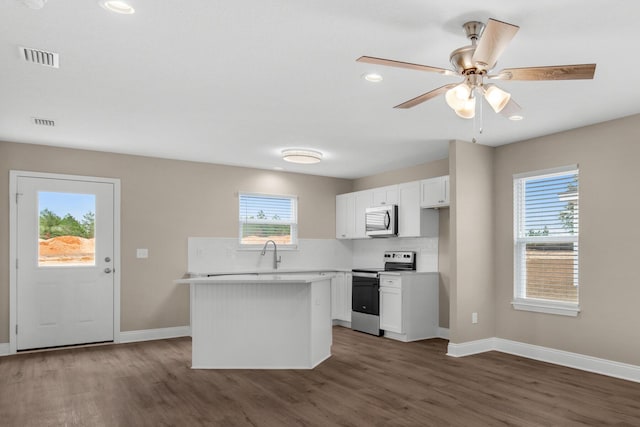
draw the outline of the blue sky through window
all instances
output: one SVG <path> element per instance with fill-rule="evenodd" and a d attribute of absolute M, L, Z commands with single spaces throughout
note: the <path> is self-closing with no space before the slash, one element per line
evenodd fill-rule
<path fill-rule="evenodd" d="M 95 213 L 95 209 L 96 199 L 94 194 L 61 193 L 59 192 L 38 192 L 38 208 L 41 213 L 45 208 L 62 218 L 67 214 L 71 214 L 76 220 L 81 221 L 84 215 L 89 212 Z"/>
<path fill-rule="evenodd" d="M 241 220 L 252 219 L 258 219 L 261 210 L 264 214 L 266 220 L 293 221 L 294 217 L 293 203 L 291 198 L 285 197 L 271 197 L 251 195 L 244 195 L 240 194 L 239 211 Z"/>
<path fill-rule="evenodd" d="M 569 234 L 569 230 L 566 225 L 561 219 L 561 213 L 566 212 L 571 200 L 577 200 L 575 192 L 571 191 L 572 186 L 577 184 L 577 173 L 569 173 L 567 174 L 550 176 L 528 180 L 525 181 L 525 204 L 524 227 L 526 233 L 534 232 L 543 232 L 547 230 L 549 235 Z M 576 208 L 575 213 L 576 220 L 578 212 Z"/>

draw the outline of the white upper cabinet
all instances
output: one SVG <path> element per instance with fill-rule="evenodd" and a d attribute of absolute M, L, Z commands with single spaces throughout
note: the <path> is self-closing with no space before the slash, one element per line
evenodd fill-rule
<path fill-rule="evenodd" d="M 439 214 L 436 210 L 421 209 L 420 203 L 421 197 L 421 181 L 415 181 L 398 185 L 399 192 L 398 215 L 398 237 L 438 237 L 439 228 Z"/>
<path fill-rule="evenodd" d="M 336 195 L 336 239 L 353 239 L 366 238 L 365 213 L 366 209 L 372 205 L 373 199 L 373 192 L 370 190 L 351 193 Z"/>
<path fill-rule="evenodd" d="M 350 194 L 336 195 L 336 239 L 348 239 L 353 232 L 355 225 L 355 220 L 354 211 L 355 207 L 354 202 L 354 197 Z"/>
<path fill-rule="evenodd" d="M 391 205 L 398 204 L 398 185 L 387 186 L 378 188 L 371 190 L 373 194 L 373 201 L 372 206 Z"/>
<path fill-rule="evenodd" d="M 420 205 L 423 208 L 429 208 L 449 206 L 450 201 L 449 194 L 449 175 L 437 177 L 420 181 L 421 190 Z"/>
<path fill-rule="evenodd" d="M 369 190 L 353 193 L 355 194 L 355 228 L 352 239 L 353 238 L 357 239 L 362 238 L 367 238 L 366 231 L 366 209 L 372 206 L 373 202 L 373 192 Z"/>

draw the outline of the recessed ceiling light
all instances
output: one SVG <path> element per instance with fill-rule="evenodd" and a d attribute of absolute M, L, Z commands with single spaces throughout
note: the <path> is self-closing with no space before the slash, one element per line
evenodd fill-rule
<path fill-rule="evenodd" d="M 525 118 L 521 115 L 511 115 L 510 117 L 509 115 L 509 120 L 516 121 L 520 121 L 524 119 Z"/>
<path fill-rule="evenodd" d="M 99 0 L 102 7 L 110 11 L 121 14 L 131 14 L 135 13 L 135 9 L 131 6 L 129 2 L 124 1 L 120 0 Z"/>
<path fill-rule="evenodd" d="M 363 76 L 361 77 L 370 82 L 374 82 L 375 83 L 380 82 L 383 80 L 383 76 L 377 73 L 367 73 L 362 75 Z"/>
<path fill-rule="evenodd" d="M 322 153 L 316 151 L 303 149 L 287 149 L 282 151 L 282 156 L 283 160 L 290 162 L 304 164 L 312 164 L 317 163 L 321 161 L 323 156 Z"/>

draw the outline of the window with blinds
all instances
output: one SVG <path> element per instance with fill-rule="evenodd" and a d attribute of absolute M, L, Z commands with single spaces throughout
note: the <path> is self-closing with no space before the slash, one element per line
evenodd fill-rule
<path fill-rule="evenodd" d="M 514 296 L 516 301 L 540 301 L 553 308 L 554 303 L 578 307 L 579 297 L 578 263 L 579 255 L 578 245 L 579 235 L 579 179 L 577 165 L 568 167 L 514 176 L 514 211 L 515 277 Z"/>
<path fill-rule="evenodd" d="M 262 247 L 269 239 L 277 243 L 279 247 L 284 246 L 294 247 L 297 243 L 297 198 L 293 196 L 282 196 L 239 193 L 239 204 L 240 244 L 247 247 L 256 246 Z"/>

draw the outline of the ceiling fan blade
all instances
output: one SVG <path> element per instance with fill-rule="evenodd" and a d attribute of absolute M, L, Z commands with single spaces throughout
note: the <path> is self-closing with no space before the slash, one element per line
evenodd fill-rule
<path fill-rule="evenodd" d="M 505 106 L 500 112 L 501 115 L 507 118 L 510 118 L 514 116 L 519 115 L 522 109 L 519 104 L 518 104 L 511 98 L 507 104 Z"/>
<path fill-rule="evenodd" d="M 393 107 L 396 108 L 408 109 L 427 101 L 446 92 L 450 89 L 459 85 L 459 83 L 455 83 L 453 84 L 448 84 L 418 96 L 410 100 Z"/>
<path fill-rule="evenodd" d="M 495 65 L 499 57 L 518 31 L 520 27 L 490 18 L 483 32 L 472 58 L 473 62 L 487 69 L 492 69 Z"/>
<path fill-rule="evenodd" d="M 593 79 L 595 71 L 596 64 L 580 64 L 576 65 L 565 65 L 553 66 L 531 67 L 504 69 L 494 76 L 487 76 L 492 79 L 511 80 L 563 80 L 586 79 Z"/>
<path fill-rule="evenodd" d="M 420 71 L 433 72 L 439 73 L 445 75 L 459 75 L 456 72 L 451 70 L 423 65 L 404 62 L 373 57 L 367 56 L 362 56 L 355 61 L 379 65 L 396 67 L 416 70 Z"/>

